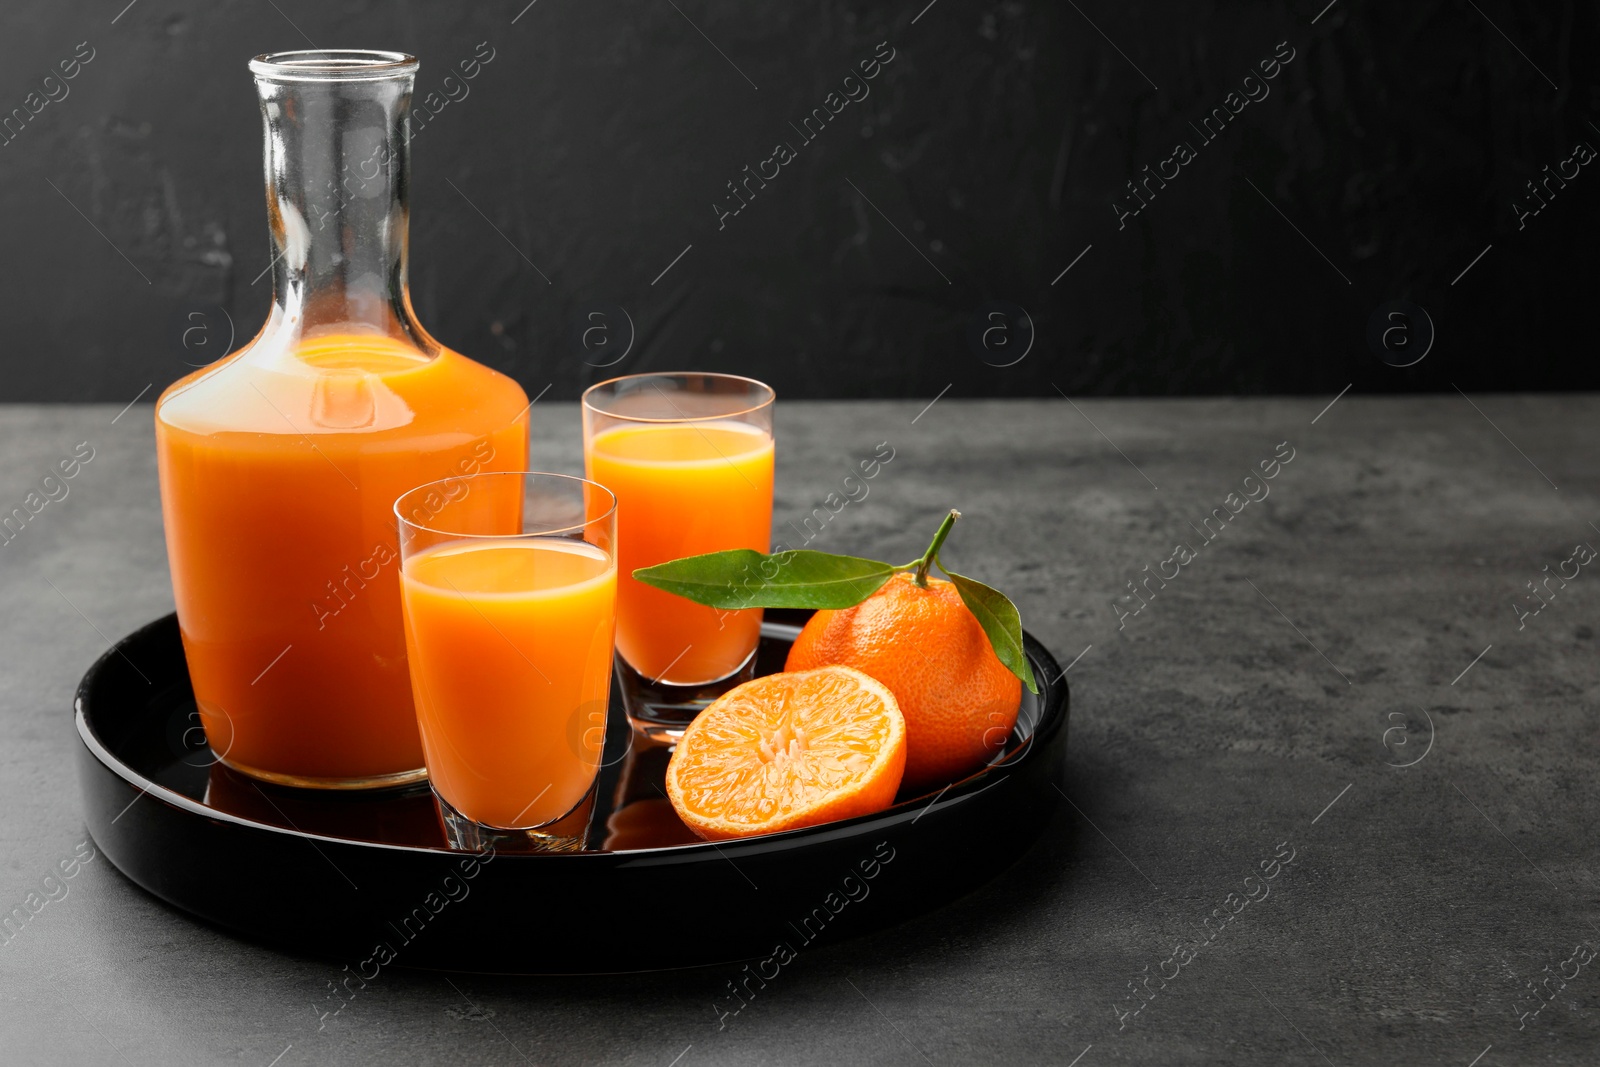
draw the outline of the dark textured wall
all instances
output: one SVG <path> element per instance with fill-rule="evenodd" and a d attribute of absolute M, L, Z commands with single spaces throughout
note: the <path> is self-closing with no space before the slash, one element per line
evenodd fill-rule
<path fill-rule="evenodd" d="M 1600 172 L 1575 145 L 1600 146 L 1596 5 L 1485 0 L 1391 4 L 1357 0 L 1193 4 L 941 0 L 890 5 L 659 0 L 472 3 L 252 0 L 225 2 L 7 0 L 0 37 L 0 112 L 40 105 L 0 146 L 0 300 L 7 340 L 0 400 L 128 400 L 249 337 L 266 314 L 268 254 L 251 54 L 306 46 L 399 48 L 420 56 L 419 97 L 486 41 L 495 58 L 413 140 L 412 297 L 439 339 L 559 398 L 612 373 L 694 366 L 757 374 L 791 396 L 1047 395 L 1281 392 L 1594 388 L 1591 247 L 1600 217 Z M 883 41 L 894 58 L 812 143 L 791 129 Z M 718 219 L 730 182 L 782 140 L 797 154 L 739 214 Z M 1124 184 L 1148 167 L 1177 175 L 1135 200 Z M 1241 110 L 1212 141 L 1201 134 L 1202 118 L 1230 102 Z M 60 62 L 90 52 L 70 83 L 43 83 Z M 1244 81 L 1262 62 L 1293 53 L 1270 80 Z M 1524 187 L 1552 167 L 1540 202 Z M 608 323 L 584 348 L 582 324 Z"/>

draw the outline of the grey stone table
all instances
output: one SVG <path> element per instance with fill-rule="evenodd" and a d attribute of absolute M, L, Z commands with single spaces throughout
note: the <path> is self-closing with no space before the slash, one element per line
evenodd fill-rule
<path fill-rule="evenodd" d="M 69 701 L 80 672 L 109 642 L 172 607 L 157 502 L 150 406 L 14 408 L 0 412 L 0 512 L 20 503 L 57 460 L 92 449 L 92 457 L 0 552 L 0 907 L 47 902 L 0 950 L 0 1062 L 7 1064 L 745 1064 L 1180 1063 L 1496 1065 L 1600 1062 L 1600 943 L 1597 578 L 1576 545 L 1600 543 L 1600 399 L 1452 395 L 1429 398 L 1069 402 L 791 403 L 780 406 L 777 537 L 793 531 L 881 441 L 894 452 L 868 492 L 814 532 L 811 547 L 910 559 L 948 506 L 965 514 L 946 554 L 951 564 L 1015 594 L 1026 624 L 1072 666 L 1073 718 L 1063 801 L 1036 847 L 984 888 L 936 914 L 856 941 L 803 953 L 740 1012 L 719 1022 L 713 1007 L 735 969 L 593 978 L 510 979 L 391 970 L 319 1027 L 338 963 L 277 953 L 194 922 L 136 889 L 82 842 Z M 533 464 L 576 472 L 581 462 L 575 406 L 537 405 Z M 982 841 L 949 841 L 950 864 L 983 864 Z M 1275 478 L 1246 480 L 1266 460 Z"/>

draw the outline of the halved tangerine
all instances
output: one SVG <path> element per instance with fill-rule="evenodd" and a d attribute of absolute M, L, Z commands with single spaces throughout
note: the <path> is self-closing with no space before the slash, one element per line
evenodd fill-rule
<path fill-rule="evenodd" d="M 716 840 L 807 827 L 879 811 L 892 804 L 905 768 L 906 724 L 892 693 L 875 679 L 850 667 L 828 666 L 817 669 L 764 676 L 742 684 L 717 699 L 694 719 L 674 749 L 665 778 L 668 797 L 682 821 L 702 838 Z"/>

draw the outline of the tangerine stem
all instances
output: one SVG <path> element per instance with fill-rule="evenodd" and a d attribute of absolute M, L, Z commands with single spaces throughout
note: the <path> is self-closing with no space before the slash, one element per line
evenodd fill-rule
<path fill-rule="evenodd" d="M 927 588 L 927 575 L 930 567 L 936 559 L 938 552 L 960 515 L 959 511 L 951 509 L 936 532 L 927 550 L 918 562 L 914 574 L 914 583 L 921 588 Z"/>

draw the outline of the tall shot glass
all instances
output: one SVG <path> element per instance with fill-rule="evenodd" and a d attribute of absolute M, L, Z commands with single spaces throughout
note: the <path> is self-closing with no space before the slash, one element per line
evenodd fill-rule
<path fill-rule="evenodd" d="M 612 668 L 617 578 L 616 499 L 607 489 L 584 479 L 552 474 L 511 472 L 468 475 L 423 485 L 400 496 L 395 505 L 400 531 L 402 602 L 411 681 L 427 770 L 451 846 L 478 850 L 499 840 L 527 837 L 537 848 L 582 848 L 586 820 L 573 814 L 591 800 L 601 758 Z"/>
<path fill-rule="evenodd" d="M 632 571 L 681 557 L 738 548 L 766 551 L 770 548 L 775 448 L 772 427 L 775 392 L 762 382 L 732 375 L 684 372 L 626 376 L 599 383 L 582 395 L 586 476 L 609 487 L 618 498 L 618 672 L 628 716 L 635 729 L 655 739 L 674 740 L 704 705 L 752 674 L 762 618 L 761 609 L 721 610 L 693 603 L 633 579 Z"/>

